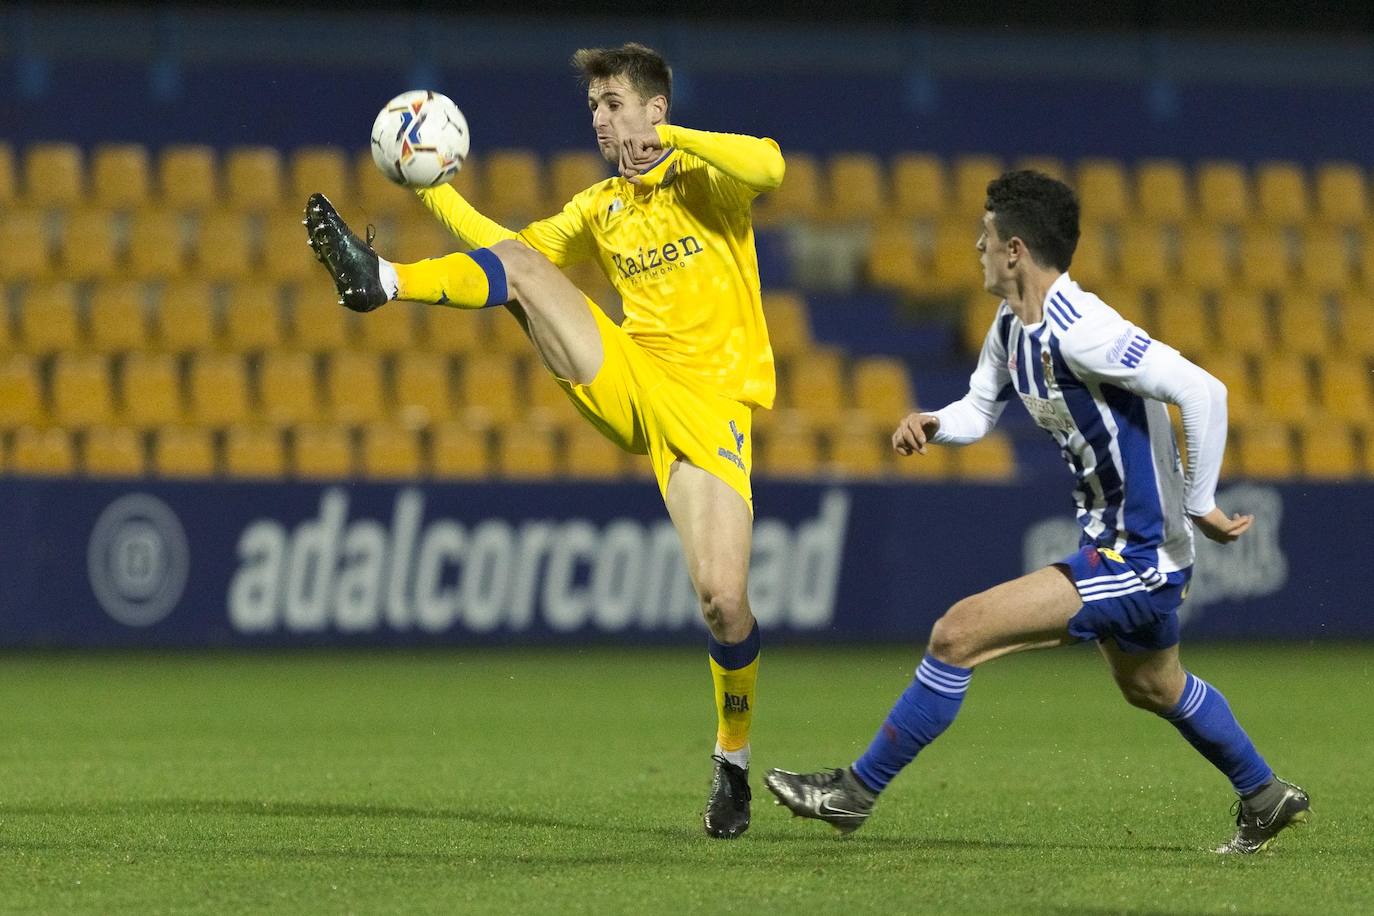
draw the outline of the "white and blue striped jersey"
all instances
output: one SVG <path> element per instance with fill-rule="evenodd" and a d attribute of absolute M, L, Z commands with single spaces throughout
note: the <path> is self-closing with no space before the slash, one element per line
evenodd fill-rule
<path fill-rule="evenodd" d="M 1204 515 L 1212 509 L 1226 434 L 1226 390 L 1220 382 L 1126 319 L 1093 294 L 1083 291 L 1065 272 L 1049 289 L 1039 324 L 1024 325 L 1004 300 L 987 335 L 967 396 L 935 413 L 941 422 L 932 442 L 961 444 L 978 440 L 993 427 L 1007 401 L 1017 395 L 1035 422 L 1054 439 L 1076 479 L 1074 497 L 1084 542 L 1116 550 L 1158 581 L 1145 581 L 1152 588 L 1163 581 L 1163 574 L 1192 566 L 1194 553 L 1189 515 Z M 1179 404 L 1191 458 L 1186 479 L 1165 402 Z"/>

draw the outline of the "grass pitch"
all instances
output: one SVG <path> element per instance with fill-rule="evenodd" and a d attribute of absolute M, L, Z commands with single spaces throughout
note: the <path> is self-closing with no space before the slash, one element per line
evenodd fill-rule
<path fill-rule="evenodd" d="M 884 796 L 871 823 L 846 841 L 819 823 L 790 819 L 762 788 L 764 767 L 808 769 L 847 762 L 860 753 L 919 659 L 916 648 L 764 649 L 755 735 L 755 825 L 737 842 L 708 841 L 700 825 L 714 723 L 704 651 L 566 650 L 414 653 L 7 655 L 0 661 L 0 911 L 195 912 L 903 913 L 1353 913 L 1374 911 L 1374 647 L 1186 649 L 1188 666 L 1223 690 L 1270 763 L 1313 793 L 1315 821 L 1281 836 L 1273 852 L 1251 859 L 1220 858 L 1207 852 L 1230 834 L 1228 785 L 1164 722 L 1123 704 L 1095 652 L 1079 648 L 1003 660 L 979 669 L 959 720 Z"/>

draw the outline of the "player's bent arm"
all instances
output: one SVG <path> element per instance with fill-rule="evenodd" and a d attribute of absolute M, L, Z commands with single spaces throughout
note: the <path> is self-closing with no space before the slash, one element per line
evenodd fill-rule
<path fill-rule="evenodd" d="M 778 144 L 771 139 L 735 134 L 709 132 L 665 124 L 656 127 L 660 142 L 666 147 L 672 146 L 697 157 L 758 193 L 776 189 L 782 182 L 785 171 L 785 163 Z"/>
<path fill-rule="evenodd" d="M 500 241 L 517 238 L 516 233 L 504 227 L 480 213 L 450 185 L 445 184 L 432 188 L 417 189 L 416 194 L 423 203 L 448 230 L 471 248 L 489 247 Z"/>
<path fill-rule="evenodd" d="M 963 398 L 932 413 L 936 428 L 930 431 L 929 441 L 941 444 L 966 445 L 979 441 L 993 429 L 1006 405 L 1006 400 L 988 396 L 972 388 Z"/>

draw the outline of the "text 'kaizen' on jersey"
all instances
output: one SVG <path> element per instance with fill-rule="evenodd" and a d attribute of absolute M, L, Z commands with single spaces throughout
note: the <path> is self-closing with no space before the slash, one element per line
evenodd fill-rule
<path fill-rule="evenodd" d="M 676 269 L 683 260 L 701 252 L 704 248 L 694 235 L 687 235 L 673 242 L 668 242 L 659 247 L 645 249 L 641 248 L 633 255 L 611 254 L 612 260 L 622 277 L 628 279 L 647 272 Z"/>

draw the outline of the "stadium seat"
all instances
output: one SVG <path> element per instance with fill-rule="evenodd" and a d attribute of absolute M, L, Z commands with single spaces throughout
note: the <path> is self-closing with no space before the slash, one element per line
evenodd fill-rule
<path fill-rule="evenodd" d="M 895 479 L 916 481 L 931 480 L 945 480 L 953 475 L 958 449 L 952 446 L 938 446 L 928 447 L 925 453 L 905 456 L 893 452 L 890 461 L 891 473 Z"/>
<path fill-rule="evenodd" d="M 226 434 L 224 446 L 224 470 L 227 477 L 242 479 L 280 479 L 286 476 L 286 458 L 281 429 L 253 425 L 231 427 Z"/>
<path fill-rule="evenodd" d="M 59 428 L 38 429 L 33 427 L 22 427 L 15 432 L 9 459 L 9 471 L 15 474 L 38 476 L 69 476 L 75 471 L 76 463 L 74 450 L 70 435 L 66 430 Z"/>
<path fill-rule="evenodd" d="M 280 301 L 280 288 L 273 283 L 257 280 L 243 280 L 228 286 L 223 315 L 224 332 L 223 343 L 228 349 L 240 352 L 260 352 L 281 347 L 285 338 Z"/>
<path fill-rule="evenodd" d="M 435 477 L 443 479 L 473 479 L 487 477 L 492 471 L 486 432 L 457 422 L 442 423 L 434 429 L 431 442 L 432 470 Z"/>
<path fill-rule="evenodd" d="M 565 430 L 584 424 L 584 420 L 563 389 L 540 360 L 534 358 L 527 361 L 524 375 L 526 396 L 524 421 L 548 430 Z"/>
<path fill-rule="evenodd" d="M 1274 334 L 1269 317 L 1269 310 L 1262 295 L 1248 290 L 1227 289 L 1217 295 L 1216 312 L 1216 322 L 1219 344 L 1223 349 L 1242 354 L 1259 355 L 1275 348 Z"/>
<path fill-rule="evenodd" d="M 214 345 L 217 336 L 213 293 L 208 284 L 202 281 L 179 281 L 165 284 L 162 288 L 156 322 L 158 347 L 167 352 L 180 354 L 208 350 Z"/>
<path fill-rule="evenodd" d="M 113 423 L 115 417 L 114 402 L 111 390 L 110 366 L 108 358 L 100 355 L 61 353 L 54 361 L 52 380 L 52 401 L 53 419 L 56 424 L 69 428 L 81 428 L 94 425 L 108 425 Z"/>
<path fill-rule="evenodd" d="M 380 353 L 394 353 L 413 349 L 416 345 L 417 310 L 421 308 L 435 308 L 428 305 L 418 306 L 405 302 L 395 302 L 371 312 L 360 314 L 356 319 L 359 343 L 363 348 Z"/>
<path fill-rule="evenodd" d="M 392 182 L 383 175 L 374 162 L 369 150 L 362 150 L 354 159 L 352 173 L 355 205 L 368 220 L 376 221 L 395 217 L 402 214 L 412 218 L 425 210 L 411 191 Z M 347 219 L 351 216 L 350 208 L 346 207 L 342 211 Z M 332 201 L 338 206 L 344 206 L 344 201 Z M 299 206 L 303 209 L 305 201 L 301 199 Z"/>
<path fill-rule="evenodd" d="M 0 142 L 0 205 L 8 209 L 12 207 L 18 198 L 18 186 L 13 148 L 10 144 Z"/>
<path fill-rule="evenodd" d="M 311 480 L 349 478 L 356 472 L 352 439 L 348 429 L 331 425 L 303 425 L 295 428 L 290 439 L 290 466 L 292 475 L 297 478 Z"/>
<path fill-rule="evenodd" d="M 68 208 L 77 206 L 82 202 L 84 187 L 84 164 L 81 149 L 73 143 L 42 142 L 29 145 L 24 153 L 25 169 L 25 200 L 29 205 L 40 208 Z"/>
<path fill-rule="evenodd" d="M 1185 292 L 1170 290 L 1161 290 L 1157 296 L 1154 305 L 1154 316 L 1149 329 L 1152 335 L 1193 357 L 1214 347 L 1215 336 L 1209 320 L 1209 312 L 1201 296 L 1194 292 Z"/>
<path fill-rule="evenodd" d="M 143 476 L 147 471 L 148 460 L 141 437 L 137 431 L 128 427 L 96 427 L 87 431 L 85 436 L 82 465 L 86 474 L 93 477 L 114 478 L 134 478 Z"/>
<path fill-rule="evenodd" d="M 269 211 L 279 206 L 283 198 L 283 183 L 281 154 L 276 148 L 264 146 L 244 146 L 230 149 L 225 159 L 224 171 L 227 202 L 232 209 L 247 212 L 262 212 Z"/>
<path fill-rule="evenodd" d="M 871 481 L 886 477 L 888 469 L 888 456 L 891 450 L 890 440 L 874 427 L 870 417 L 864 412 L 855 421 L 849 422 L 843 419 L 829 431 L 829 461 L 826 467 L 830 474 L 842 479 Z"/>
<path fill-rule="evenodd" d="M 149 346 L 148 316 L 145 304 L 145 289 L 140 283 L 109 281 L 94 286 L 91 291 L 88 310 L 89 326 L 88 342 L 91 349 L 102 353 L 119 353 L 143 350 Z"/>
<path fill-rule="evenodd" d="M 1332 162 L 1318 166 L 1315 177 L 1316 195 L 1316 210 L 1318 218 L 1330 225 L 1342 227 L 1353 227 L 1364 223 L 1369 215 L 1365 176 L 1363 169 L 1353 162 Z"/>
<path fill-rule="evenodd" d="M 142 144 L 103 144 L 94 149 L 91 159 L 92 200 L 97 206 L 115 209 L 134 209 L 146 206 L 150 203 L 151 171 L 147 149 Z"/>
<path fill-rule="evenodd" d="M 583 150 L 565 150 L 553 154 L 550 159 L 549 171 L 550 181 L 550 196 L 544 208 L 547 213 L 558 212 L 577 194 L 611 176 L 612 169 L 598 152 Z"/>
<path fill-rule="evenodd" d="M 1140 287 L 1118 281 L 1104 287 L 1096 293 L 1124 318 L 1139 327 L 1152 333 L 1154 326 L 1147 300 L 1147 291 Z"/>
<path fill-rule="evenodd" d="M 459 372 L 460 416 L 471 427 L 486 428 L 514 420 L 522 412 L 523 398 L 519 385 L 516 359 L 507 354 L 496 352 L 471 355 L 465 360 Z"/>
<path fill-rule="evenodd" d="M 889 420 L 893 426 L 916 406 L 907 366 L 900 358 L 871 356 L 858 359 L 852 367 L 852 403 L 859 409 L 867 411 L 875 417 L 885 422 Z"/>
<path fill-rule="evenodd" d="M 1374 301 L 1363 297 L 1347 295 L 1342 297 L 1337 338 L 1339 352 L 1353 358 L 1365 358 L 1374 357 Z"/>
<path fill-rule="evenodd" d="M 1295 476 L 1298 468 L 1295 458 L 1296 451 L 1290 429 L 1286 424 L 1261 419 L 1240 429 L 1239 446 L 1237 456 L 1244 476 L 1261 479 L 1282 479 Z"/>
<path fill-rule="evenodd" d="M 517 149 L 504 149 L 490 151 L 484 158 L 482 172 L 484 183 L 482 197 L 487 215 L 506 226 L 523 225 L 535 219 L 550 215 L 547 209 L 542 170 L 538 155 L 533 150 Z"/>
<path fill-rule="evenodd" d="M 168 354 L 130 353 L 123 362 L 120 387 L 123 423 L 141 429 L 182 424 L 185 420 L 185 411 L 182 401 L 182 387 L 175 358 Z"/>
<path fill-rule="evenodd" d="M 837 353 L 816 350 L 800 364 L 793 364 L 787 376 L 786 403 L 790 409 L 799 413 L 799 419 L 812 428 L 834 424 L 846 406 L 847 390 L 842 361 Z"/>
<path fill-rule="evenodd" d="M 960 329 L 961 343 L 965 354 L 976 359 L 984 344 L 998 307 L 997 302 L 987 295 L 970 293 L 963 298 L 960 320 Z"/>
<path fill-rule="evenodd" d="M 309 247 L 303 225 L 301 207 L 284 207 L 264 214 L 262 221 L 261 275 L 263 279 L 281 282 L 308 282 L 329 284 L 328 276 L 319 265 Z"/>
<path fill-rule="evenodd" d="M 379 235 L 376 243 L 381 251 L 394 261 L 405 263 L 441 256 L 457 251 L 462 247 L 459 240 L 440 223 L 426 212 L 421 212 L 397 221 L 393 232 L 389 235 Z"/>
<path fill-rule="evenodd" d="M 1042 155 L 1032 155 L 1019 158 L 1012 164 L 1012 169 L 1036 171 L 1062 182 L 1071 183 L 1068 169 L 1064 161 L 1058 157 Z"/>
<path fill-rule="evenodd" d="M 866 258 L 866 280 L 876 287 L 914 294 L 920 291 L 929 272 L 914 231 L 906 224 L 878 224 L 873 233 Z"/>
<path fill-rule="evenodd" d="M 1344 230 L 1322 225 L 1309 227 L 1303 234 L 1300 265 L 1300 274 L 1306 286 L 1320 292 L 1344 292 L 1353 282 L 1350 259 Z"/>
<path fill-rule="evenodd" d="M 388 413 L 388 399 L 385 387 L 382 359 L 378 354 L 344 350 L 330 354 L 325 363 L 325 388 L 329 414 L 336 423 L 347 425 L 370 423 L 385 419 Z"/>
<path fill-rule="evenodd" d="M 1299 422 L 1312 410 L 1313 398 L 1306 359 L 1290 357 L 1265 359 L 1261 362 L 1259 393 L 1266 417 L 1289 423 Z"/>
<path fill-rule="evenodd" d="M 391 423 L 372 423 L 363 427 L 361 433 L 361 473 L 367 478 L 383 480 L 412 480 L 424 474 L 424 459 L 418 433 L 411 429 Z"/>
<path fill-rule="evenodd" d="M 762 295 L 762 304 L 770 342 L 775 358 L 782 360 L 807 353 L 814 345 L 807 306 L 801 296 L 791 291 L 765 290 Z"/>
<path fill-rule="evenodd" d="M 320 421 L 324 414 L 320 402 L 315 358 L 309 354 L 298 352 L 273 351 L 263 354 L 258 370 L 260 418 L 269 424 L 286 425 L 303 424 Z"/>
<path fill-rule="evenodd" d="M 1302 166 L 1293 162 L 1265 162 L 1256 167 L 1255 178 L 1256 199 L 1259 217 L 1272 226 L 1290 226 L 1304 224 L 1311 217 L 1311 208 L 1305 172 Z"/>
<path fill-rule="evenodd" d="M 1074 175 L 1074 183 L 1081 203 L 1083 220 L 1101 223 L 1121 223 L 1130 220 L 1132 216 L 1127 174 L 1121 163 L 1115 159 L 1101 158 L 1085 158 L 1078 161 Z"/>
<path fill-rule="evenodd" d="M 978 442 L 958 448 L 955 463 L 956 474 L 960 479 L 1001 483 L 1013 481 L 1016 475 L 1016 464 L 1012 446 L 1004 434 L 995 431 Z"/>
<path fill-rule="evenodd" d="M 1231 280 L 1230 257 L 1223 233 L 1218 227 L 1207 223 L 1192 223 L 1183 228 L 1179 250 L 1179 272 L 1182 280 L 1195 289 L 1218 290 L 1228 285 Z"/>
<path fill-rule="evenodd" d="M 789 152 L 786 157 L 786 178 L 779 187 L 761 196 L 755 204 L 755 220 L 757 225 L 770 225 L 786 220 L 798 219 L 807 220 L 817 218 L 824 209 L 824 198 L 820 169 L 814 156 L 803 152 Z"/>
<path fill-rule="evenodd" d="M 961 216 L 943 221 L 936 226 L 930 277 L 924 285 L 928 290 L 948 294 L 971 293 L 982 289 L 982 274 L 976 244 L 981 232 L 980 216 L 976 214 L 969 217 Z"/>
<path fill-rule="evenodd" d="M 337 205 L 354 202 L 353 184 L 349 175 L 350 167 L 347 153 L 341 147 L 327 146 L 308 146 L 295 149 L 290 156 L 286 200 L 299 214 L 310 194 L 322 192 Z"/>
<path fill-rule="evenodd" d="M 53 267 L 46 220 L 38 211 L 7 209 L 0 221 L 0 283 L 27 282 L 51 277 Z"/>
<path fill-rule="evenodd" d="M 191 361 L 189 369 L 189 392 L 190 414 L 192 421 L 203 426 L 224 427 L 246 422 L 251 418 L 247 369 L 243 357 L 228 353 L 201 353 Z"/>
<path fill-rule="evenodd" d="M 766 437 L 756 439 L 754 455 L 754 470 L 759 476 L 788 479 L 814 478 L 820 475 L 822 467 L 820 444 L 816 435 L 809 429 L 784 423 L 769 432 Z"/>
<path fill-rule="evenodd" d="M 514 480 L 543 480 L 553 478 L 559 471 L 558 451 L 554 436 L 551 432 L 521 424 L 508 424 L 501 430 L 497 440 L 495 467 L 496 474 L 501 477 Z"/>
<path fill-rule="evenodd" d="M 1290 290 L 1281 297 L 1276 306 L 1277 340 L 1283 351 L 1301 356 L 1322 356 L 1331 349 L 1328 305 L 1321 295 L 1308 291 Z"/>
<path fill-rule="evenodd" d="M 44 355 L 62 351 L 72 351 L 81 347 L 82 339 L 76 289 L 72 283 L 53 282 L 30 286 L 22 297 L 18 325 L 24 350 L 33 355 Z"/>
<path fill-rule="evenodd" d="M 568 427 L 563 453 L 565 457 L 565 473 L 574 478 L 586 480 L 613 480 L 621 478 L 624 474 L 629 455 L 609 440 L 590 424 L 581 423 Z"/>
<path fill-rule="evenodd" d="M 987 196 L 986 191 L 988 183 L 1003 173 L 1003 164 L 997 157 L 984 155 L 964 155 L 956 158 L 952 167 L 953 187 L 952 216 L 956 219 L 974 223 L 981 219 Z"/>
<path fill-rule="evenodd" d="M 165 147 L 158 158 L 158 185 L 161 207 L 176 211 L 190 211 L 197 212 L 218 207 L 221 203 L 215 152 L 211 147 L 202 145 L 179 144 Z"/>
<path fill-rule="evenodd" d="M 878 218 L 886 207 L 890 195 L 880 159 L 870 153 L 853 152 L 837 154 L 830 159 L 828 180 L 829 196 L 828 219 L 840 223 L 868 222 Z"/>
<path fill-rule="evenodd" d="M 943 161 L 937 155 L 922 153 L 902 153 L 893 157 L 890 168 L 892 203 L 891 212 L 894 217 L 907 219 L 916 218 L 933 218 L 944 214 L 948 208 L 949 196 L 946 171 Z"/>
<path fill-rule="evenodd" d="M 1088 290 L 1096 291 L 1109 281 L 1114 272 L 1110 264 L 1110 246 L 1107 233 L 1101 224 L 1085 222 L 1081 225 L 1080 238 L 1072 259 L 1071 274 L 1074 280 Z"/>
<path fill-rule="evenodd" d="M 171 279 L 183 276 L 186 268 L 185 237 L 180 216 L 169 210 L 143 210 L 134 214 L 130 221 L 128 243 L 128 274 L 135 279 Z"/>
<path fill-rule="evenodd" d="M 1342 421 L 1322 420 L 1315 423 L 1305 424 L 1301 431 L 1302 448 L 1301 461 L 1303 476 L 1310 479 L 1335 481 L 1356 479 L 1361 473 L 1360 461 L 1349 425 Z"/>
<path fill-rule="evenodd" d="M 1320 384 L 1320 403 L 1323 412 L 1334 418 L 1368 427 L 1374 420 L 1374 390 L 1371 386 L 1374 376 L 1366 362 L 1339 358 L 1330 358 L 1321 363 Z M 1374 445 L 1367 441 L 1366 446 Z"/>
<path fill-rule="evenodd" d="M 79 209 L 66 213 L 60 234 L 59 255 L 63 276 L 73 280 L 104 280 L 115 276 L 119 271 L 120 254 L 114 213 L 103 210 Z"/>
<path fill-rule="evenodd" d="M 214 440 L 210 431 L 202 428 L 174 426 L 168 426 L 157 430 L 153 438 L 152 459 L 152 472 L 159 477 L 180 479 L 213 477 L 217 470 L 217 458 Z"/>
<path fill-rule="evenodd" d="M 201 278 L 213 281 L 234 281 L 248 278 L 253 273 L 255 260 L 252 248 L 252 234 L 247 219 L 241 214 L 222 211 L 203 214 L 199 221 L 194 257 L 195 271 Z"/>
<path fill-rule="evenodd" d="M 422 352 L 408 352 L 398 355 L 395 368 L 395 394 L 394 405 L 397 418 L 403 425 L 412 428 L 425 427 L 450 419 L 453 414 L 449 358 L 441 354 Z"/>
<path fill-rule="evenodd" d="M 431 351 L 452 355 L 460 355 L 474 352 L 484 344 L 484 331 L 488 316 L 485 312 L 434 307 L 421 309 L 422 330 L 421 335 L 421 344 Z"/>
<path fill-rule="evenodd" d="M 1197 195 L 1198 213 L 1202 220 L 1215 224 L 1242 225 L 1249 219 L 1252 210 L 1246 173 L 1243 164 L 1230 161 L 1209 161 L 1201 163 L 1196 167 L 1194 176 Z"/>
<path fill-rule="evenodd" d="M 1136 209 L 1140 216 L 1155 223 L 1180 224 L 1192 216 L 1185 169 L 1178 161 L 1170 159 L 1150 159 L 1140 162 L 1136 169 L 1135 192 Z"/>
<path fill-rule="evenodd" d="M 1242 233 L 1239 248 L 1239 276 L 1241 284 L 1252 290 L 1274 291 L 1281 289 L 1292 281 L 1292 273 L 1290 269 L 1288 248 L 1281 230 L 1273 227 L 1251 225 Z"/>
<path fill-rule="evenodd" d="M 37 362 L 26 354 L 13 353 L 0 358 L 0 430 L 26 426 L 46 426 L 47 419 L 42 393 L 42 388 Z"/>
<path fill-rule="evenodd" d="M 294 288 L 294 301 L 289 342 L 293 347 L 314 352 L 326 352 L 344 347 L 348 344 L 352 328 L 351 313 L 338 303 L 336 290 L 326 277 L 319 281 L 300 284 Z"/>
<path fill-rule="evenodd" d="M 1222 382 L 1228 388 L 1228 418 L 1232 425 L 1243 424 L 1261 412 L 1246 358 L 1238 353 L 1221 351 L 1207 354 L 1201 365 L 1207 371 Z"/>

